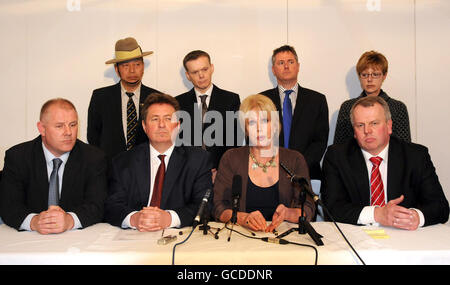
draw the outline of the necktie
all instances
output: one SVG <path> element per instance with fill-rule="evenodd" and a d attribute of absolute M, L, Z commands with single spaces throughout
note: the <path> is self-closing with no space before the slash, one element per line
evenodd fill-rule
<path fill-rule="evenodd" d="M 379 166 L 382 160 L 382 158 L 378 157 L 373 157 L 369 159 L 371 161 L 373 165 L 371 173 L 370 183 L 371 193 L 371 206 L 381 206 L 381 207 L 385 205 L 385 196 L 383 184 L 381 177 L 380 171 L 379 170 Z"/>
<path fill-rule="evenodd" d="M 158 168 L 157 173 L 155 179 L 151 201 L 150 206 L 155 207 L 160 207 L 162 194 L 164 180 L 165 174 L 165 163 L 164 161 L 165 155 L 160 155 L 157 157 L 161 160 L 161 164 Z"/>
<path fill-rule="evenodd" d="M 290 134 L 292 119 L 292 104 L 289 95 L 294 91 L 292 90 L 284 90 L 285 96 L 283 104 L 283 123 L 284 143 L 284 147 L 287 148 L 289 147 L 289 142 Z"/>
<path fill-rule="evenodd" d="M 138 122 L 137 121 L 137 113 L 135 105 L 132 96 L 135 94 L 127 91 L 126 94 L 129 98 L 127 104 L 127 150 L 130 150 L 134 145 L 136 141 L 136 135 Z"/>
<path fill-rule="evenodd" d="M 62 163 L 62 160 L 58 158 L 54 158 L 56 159 L 53 159 L 53 168 L 52 172 L 50 176 L 49 187 L 48 206 L 53 205 L 59 205 L 59 183 L 58 170 Z"/>
<path fill-rule="evenodd" d="M 203 138 L 204 119 L 207 109 L 206 99 L 208 95 L 202 95 L 200 96 L 202 107 L 202 148 L 205 149 L 206 149 L 206 147 Z"/>

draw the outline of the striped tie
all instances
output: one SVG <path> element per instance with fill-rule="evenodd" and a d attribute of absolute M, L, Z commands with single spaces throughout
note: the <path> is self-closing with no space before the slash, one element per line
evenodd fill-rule
<path fill-rule="evenodd" d="M 129 98 L 127 104 L 127 150 L 130 150 L 135 144 L 136 140 L 137 124 L 138 126 L 137 118 L 137 114 L 134 102 L 132 98 L 132 96 L 135 94 L 130 92 L 126 92 L 126 94 Z"/>
<path fill-rule="evenodd" d="M 370 185 L 371 193 L 371 206 L 379 206 L 383 207 L 385 204 L 385 196 L 383 184 L 381 176 L 379 169 L 379 166 L 382 160 L 383 159 L 377 156 L 378 157 L 374 157 L 370 158 L 370 162 L 371 161 L 373 165 L 371 173 Z"/>

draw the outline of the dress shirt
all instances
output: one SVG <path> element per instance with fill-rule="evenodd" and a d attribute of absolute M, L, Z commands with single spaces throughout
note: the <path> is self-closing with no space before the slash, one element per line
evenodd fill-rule
<path fill-rule="evenodd" d="M 292 108 L 292 112 L 293 114 L 295 109 L 298 93 L 298 85 L 297 83 L 291 88 L 284 88 L 283 86 L 279 85 L 278 86 L 281 102 L 281 106 L 282 112 L 284 112 L 283 108 L 283 104 L 285 96 L 286 96 L 284 92 L 287 90 L 293 90 L 289 97 L 290 97 L 291 101 Z"/>
<path fill-rule="evenodd" d="M 58 170 L 59 190 L 59 197 L 61 197 L 63 177 L 65 166 L 69 157 L 70 152 L 66 152 L 59 157 L 62 161 L 62 162 Z M 45 146 L 42 142 L 43 150 L 47 168 L 48 180 L 50 180 L 50 177 L 53 170 L 53 159 L 57 157 L 52 154 Z M 20 227 L 21 230 L 31 231 L 31 227 L 30 224 L 33 217 L 38 214 L 34 213 L 30 213 L 24 220 Z M 72 217 L 74 221 L 74 225 L 72 229 L 82 228 L 81 222 L 79 220 L 76 214 L 72 212 L 68 212 Z"/>
<path fill-rule="evenodd" d="M 389 143 L 377 156 L 382 158 L 382 162 L 380 163 L 379 168 L 380 174 L 382 179 L 385 198 L 385 204 L 389 203 L 387 198 L 388 196 L 387 172 L 388 162 L 388 155 Z M 375 222 L 374 214 L 375 208 L 380 206 L 365 206 L 361 212 L 357 224 L 369 224 L 379 226 L 379 223 Z M 369 181 L 370 186 L 370 181 L 371 173 L 373 165 L 370 158 L 375 156 L 362 149 L 361 150 L 365 160 L 368 173 Z M 418 212 L 420 220 L 419 223 L 419 227 L 422 227 L 424 224 L 424 216 L 422 212 L 417 209 L 413 209 Z M 370 187 L 369 189 L 366 191 L 370 191 Z"/>
<path fill-rule="evenodd" d="M 140 124 L 139 120 L 140 116 L 140 110 L 139 106 L 140 100 L 140 96 L 141 84 L 133 91 L 127 91 L 123 86 L 121 82 L 121 96 L 122 116 L 123 129 L 125 140 L 126 142 L 127 138 L 127 106 L 129 98 L 126 92 L 131 92 L 135 94 L 131 97 L 135 105 L 136 110 L 137 114 L 138 124 Z"/>
<path fill-rule="evenodd" d="M 200 110 L 201 110 L 201 100 L 200 96 L 205 95 L 209 95 L 206 98 L 206 105 L 209 106 L 210 101 L 213 88 L 213 84 L 211 83 L 210 87 L 203 93 L 199 92 L 195 87 L 194 89 L 197 99 L 197 104 Z"/>
<path fill-rule="evenodd" d="M 166 172 L 167 174 L 168 165 L 170 158 L 174 148 L 174 144 L 167 150 L 163 153 L 159 153 L 151 144 L 149 144 L 150 152 L 150 175 L 151 173 L 150 182 L 150 188 L 148 201 L 147 206 L 150 206 L 152 196 L 153 192 L 154 182 L 156 177 L 157 171 L 162 161 L 157 157 L 160 155 L 165 155 L 164 161 L 166 168 Z M 168 227 L 179 227 L 181 224 L 180 218 L 176 212 L 172 210 L 166 210 L 171 216 L 171 223 Z M 129 214 L 125 218 L 122 223 L 122 228 L 131 228 L 136 229 L 136 227 L 131 226 L 130 218 L 134 214 L 138 211 L 134 211 Z"/>

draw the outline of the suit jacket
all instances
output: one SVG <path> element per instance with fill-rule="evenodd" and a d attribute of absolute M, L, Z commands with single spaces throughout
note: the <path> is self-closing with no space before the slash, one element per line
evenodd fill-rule
<path fill-rule="evenodd" d="M 109 159 L 121 152 L 126 150 L 126 138 L 123 129 L 122 116 L 121 85 L 119 81 L 117 84 L 97 89 L 93 91 L 88 111 L 87 137 L 88 143 L 98 147 L 104 151 Z M 136 145 L 149 140 L 142 128 L 140 114 L 140 109 L 148 95 L 152 93 L 161 93 L 160 91 L 153 89 L 141 84 L 139 106 L 136 106 L 138 113 L 138 128 L 136 136 Z"/>
<path fill-rule="evenodd" d="M 416 144 L 405 142 L 391 135 L 388 152 L 387 185 L 387 201 L 391 200 L 404 195 L 404 200 L 400 205 L 407 208 L 417 208 L 425 215 L 425 226 L 440 223 L 444 223 L 448 220 L 449 212 L 449 205 L 444 194 L 426 147 Z M 363 207 L 370 205 L 370 190 L 368 172 L 362 152 L 356 140 L 353 139 L 343 144 L 337 144 L 329 147 L 323 162 L 324 181 L 322 183 L 321 191 L 322 199 L 336 221 L 347 223 L 356 224 Z"/>
<path fill-rule="evenodd" d="M 221 161 L 214 185 L 214 217 L 218 220 L 223 211 L 232 208 L 232 183 L 234 174 L 242 176 L 242 192 L 240 198 L 239 211 L 246 212 L 246 197 L 248 181 L 249 177 L 248 172 L 248 163 L 250 147 L 245 146 L 227 151 L 224 155 Z M 310 184 L 309 174 L 306 162 L 302 154 L 291 150 L 279 147 L 279 160 L 285 164 L 287 168 L 291 170 L 296 176 L 305 177 Z M 299 200 L 299 192 L 296 187 L 292 184 L 285 170 L 279 167 L 279 202 L 287 207 L 300 207 Z M 309 221 L 313 218 L 315 210 L 315 204 L 311 197 L 308 195 L 304 206 L 305 216 Z"/>
<path fill-rule="evenodd" d="M 326 97 L 322 94 L 310 89 L 304 88 L 299 85 L 296 103 L 293 113 L 289 143 L 289 149 L 297 150 L 304 155 L 309 168 L 311 179 L 322 179 L 320 162 L 327 147 L 329 128 L 328 109 Z M 280 124 L 283 123 L 281 102 L 278 87 L 260 93 L 269 97 L 274 103 L 279 113 Z M 279 138 L 280 146 L 284 145 L 284 139 L 283 128 L 281 128 Z"/>
<path fill-rule="evenodd" d="M 18 229 L 29 213 L 39 213 L 48 209 L 49 182 L 46 163 L 42 145 L 42 140 L 40 136 L 35 139 L 15 146 L 6 151 L 3 175 L 1 182 L 0 213 L 5 223 L 14 228 Z M 67 212 L 75 212 L 83 227 L 87 227 L 95 223 L 101 222 L 103 217 L 104 201 L 106 197 L 107 184 L 106 169 L 107 164 L 105 154 L 100 150 L 78 140 L 70 153 L 64 170 L 60 200 L 60 207 Z"/>
<path fill-rule="evenodd" d="M 191 225 L 203 197 L 208 189 L 212 189 L 211 166 L 209 154 L 200 148 L 194 147 L 175 147 L 171 155 L 165 174 L 160 208 L 166 210 L 174 210 L 179 216 L 181 223 L 181 227 Z M 128 214 L 134 211 L 139 211 L 148 205 L 150 190 L 150 154 L 149 143 L 143 143 L 130 150 L 117 155 L 113 160 L 109 182 L 110 192 L 105 204 L 105 220 L 115 226 L 121 226 L 123 221 Z"/>
<path fill-rule="evenodd" d="M 381 90 L 379 96 L 385 100 L 389 107 L 392 119 L 392 135 L 402 139 L 408 142 L 411 142 L 410 126 L 409 117 L 406 105 L 402 102 L 389 97 L 383 90 Z M 354 103 L 361 98 L 367 96 L 364 91 L 356 98 L 350 99 L 343 102 L 340 108 L 337 120 L 333 144 L 342 143 L 354 137 L 354 133 L 350 118 L 350 111 Z"/>
<path fill-rule="evenodd" d="M 221 157 L 227 150 L 242 144 L 242 142 L 237 142 L 238 131 L 240 131 L 238 119 L 233 120 L 233 124 L 226 124 L 226 112 L 231 111 L 235 112 L 239 110 L 240 104 L 240 99 L 238 94 L 221 89 L 214 85 L 211 95 L 208 111 L 218 111 L 222 117 L 222 121 L 218 121 L 214 119 L 211 123 L 205 123 L 204 130 L 213 125 L 218 128 L 220 128 L 220 134 L 216 134 L 214 138 L 218 136 L 223 138 L 221 144 L 206 146 L 206 150 L 211 153 L 213 168 L 218 168 Z M 186 138 L 183 131 L 180 132 L 180 136 L 183 140 L 190 139 L 191 144 L 184 144 L 187 145 L 201 146 L 202 139 L 199 135 L 196 139 L 194 130 L 195 125 L 199 128 L 201 128 L 201 110 L 197 104 L 197 97 L 193 87 L 191 90 L 175 97 L 180 105 L 180 109 L 188 113 L 191 119 L 191 134 L 190 138 Z M 230 145 L 227 145 L 227 137 L 230 141 L 230 132 L 232 132 L 234 137 Z M 227 134 L 227 129 L 229 129 L 228 137 Z M 193 118 L 198 118 L 197 122 Z"/>

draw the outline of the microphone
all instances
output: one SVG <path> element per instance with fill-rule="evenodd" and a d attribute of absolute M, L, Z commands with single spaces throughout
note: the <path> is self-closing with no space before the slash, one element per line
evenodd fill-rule
<path fill-rule="evenodd" d="M 212 190 L 208 188 L 203 198 L 201 203 L 197 214 L 193 222 L 193 230 L 200 222 L 201 217 L 203 214 L 205 206 L 206 208 L 210 197 Z"/>
<path fill-rule="evenodd" d="M 232 215 L 231 222 L 236 224 L 237 220 L 237 211 L 239 207 L 239 203 L 240 197 L 242 190 L 242 177 L 239 175 L 235 175 L 233 176 L 232 185 Z"/>
<path fill-rule="evenodd" d="M 322 202 L 319 197 L 319 196 L 314 193 L 311 189 L 307 180 L 303 177 L 299 177 L 295 175 L 280 161 L 280 164 L 285 171 L 291 176 L 291 182 L 295 183 L 300 186 L 300 187 L 303 191 L 304 189 L 306 193 L 312 197 L 314 201 L 318 203 L 319 205 L 323 206 Z"/>

